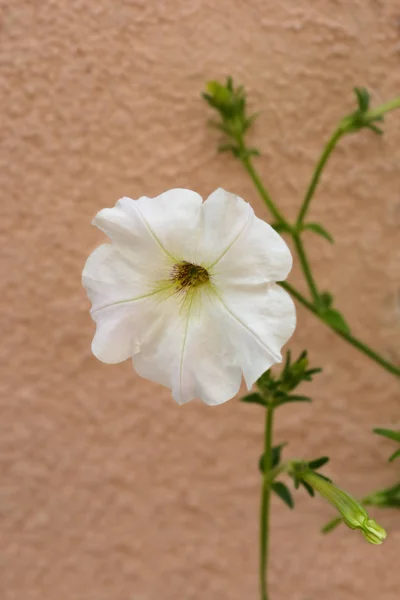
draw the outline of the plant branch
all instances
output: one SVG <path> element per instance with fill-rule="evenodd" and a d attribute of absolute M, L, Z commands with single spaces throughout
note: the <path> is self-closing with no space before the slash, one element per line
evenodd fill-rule
<path fill-rule="evenodd" d="M 337 334 L 381 366 L 389 372 L 400 378 L 400 368 L 388 361 L 360 340 L 350 334 L 336 328 L 326 321 L 323 313 L 319 312 L 318 308 L 304 297 L 296 288 L 286 282 L 280 282 L 279 285 L 289 292 L 293 297 Z"/>
<path fill-rule="evenodd" d="M 312 275 L 311 269 L 305 252 L 304 246 L 300 237 L 296 232 L 292 236 L 295 247 L 299 258 L 300 264 L 302 269 L 315 305 L 318 307 L 320 299 L 316 284 Z"/>
<path fill-rule="evenodd" d="M 336 146 L 338 142 L 345 133 L 345 130 L 340 124 L 326 145 L 319 161 L 315 169 L 314 173 L 300 209 L 296 224 L 296 228 L 299 230 L 303 222 L 316 189 L 322 174 L 322 172 L 329 158 Z"/>

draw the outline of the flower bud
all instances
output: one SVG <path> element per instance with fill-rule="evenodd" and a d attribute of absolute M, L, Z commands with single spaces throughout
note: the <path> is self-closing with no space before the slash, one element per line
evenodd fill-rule
<path fill-rule="evenodd" d="M 377 524 L 374 520 L 370 518 L 364 507 L 348 494 L 310 469 L 301 474 L 301 479 L 310 485 L 333 505 L 337 508 L 341 515 L 345 524 L 352 529 L 360 529 L 364 536 L 370 543 L 377 544 L 382 543 L 386 536 L 385 530 Z"/>
<path fill-rule="evenodd" d="M 373 544 L 381 544 L 386 537 L 386 531 L 381 527 L 372 519 L 367 519 L 362 530 L 363 534 L 368 541 Z"/>

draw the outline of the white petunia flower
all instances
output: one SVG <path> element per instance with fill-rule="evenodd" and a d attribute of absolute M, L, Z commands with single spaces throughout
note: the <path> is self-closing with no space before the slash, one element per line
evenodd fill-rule
<path fill-rule="evenodd" d="M 91 315 L 98 327 L 91 347 L 94 355 L 104 363 L 118 363 L 132 356 L 137 374 L 171 388 L 174 399 L 181 405 L 196 397 L 211 405 L 217 405 L 230 399 L 238 392 L 243 375 L 249 389 L 265 370 L 282 360 L 280 349 L 293 333 L 295 326 L 295 310 L 290 296 L 274 282 L 285 279 L 291 269 L 292 259 L 287 245 L 272 227 L 256 217 L 250 205 L 237 196 L 221 189 L 212 193 L 204 203 L 198 194 L 189 190 L 175 188 L 155 198 L 143 197 L 136 201 L 126 197 L 119 200 L 114 208 L 101 210 L 93 221 L 113 242 L 99 246 L 89 257 L 83 271 L 83 284 L 92 303 Z"/>

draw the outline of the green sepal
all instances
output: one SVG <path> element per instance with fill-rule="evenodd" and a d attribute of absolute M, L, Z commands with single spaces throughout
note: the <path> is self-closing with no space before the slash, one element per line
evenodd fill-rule
<path fill-rule="evenodd" d="M 292 496 L 287 486 L 282 482 L 276 481 L 278 482 L 274 482 L 271 484 L 271 488 L 275 493 L 275 494 L 281 498 L 289 508 L 293 509 L 294 507 L 294 501 Z"/>
<path fill-rule="evenodd" d="M 321 225 L 317 223 L 308 223 L 303 226 L 303 230 L 310 230 L 324 238 L 328 241 L 333 244 L 334 240 L 330 233 Z"/>
<path fill-rule="evenodd" d="M 343 521 L 342 517 L 337 517 L 328 522 L 321 530 L 321 532 L 325 534 L 330 532 L 337 528 Z"/>
<path fill-rule="evenodd" d="M 400 449 L 396 451 L 388 458 L 389 462 L 391 462 L 400 457 Z"/>
<path fill-rule="evenodd" d="M 311 497 L 314 497 L 315 495 L 314 488 L 305 481 L 301 480 L 299 482 L 306 490 Z"/>

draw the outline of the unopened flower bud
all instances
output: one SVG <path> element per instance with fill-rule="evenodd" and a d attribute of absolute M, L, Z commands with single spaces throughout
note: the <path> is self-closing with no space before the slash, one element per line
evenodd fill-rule
<path fill-rule="evenodd" d="M 365 537 L 370 543 L 377 544 L 382 543 L 386 536 L 385 530 L 381 527 L 372 519 L 370 519 L 368 514 L 364 507 L 348 494 L 310 469 L 301 474 L 301 479 L 310 485 L 333 505 L 337 508 L 341 515 L 345 524 L 352 529 L 360 529 Z"/>

